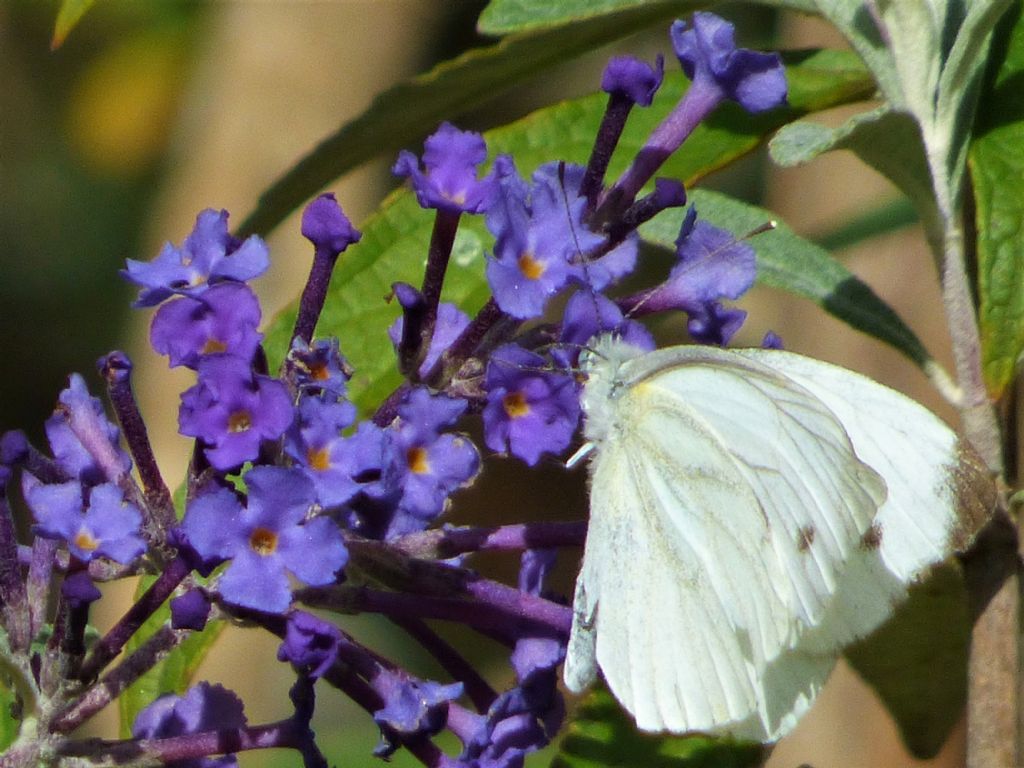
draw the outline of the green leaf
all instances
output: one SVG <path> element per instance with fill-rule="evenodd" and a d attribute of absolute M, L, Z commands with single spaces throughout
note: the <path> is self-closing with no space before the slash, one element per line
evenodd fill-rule
<path fill-rule="evenodd" d="M 1024 350 L 1024 231 L 1024 105 L 1024 93 L 1019 86 L 1024 73 L 1024 23 L 1019 2 L 1014 13 L 1002 21 L 998 41 L 993 45 L 994 59 L 1001 62 L 995 76 L 982 93 L 975 132 L 977 137 L 970 149 L 969 158 L 976 208 L 979 320 L 982 345 L 982 365 L 987 386 L 994 397 L 1003 396 L 1013 379 L 1018 359 Z"/>
<path fill-rule="evenodd" d="M 51 41 L 51 50 L 55 50 L 62 45 L 71 31 L 78 23 L 84 15 L 94 4 L 96 0 L 63 0 L 56 19 L 54 32 Z"/>
<path fill-rule="evenodd" d="M 856 245 L 872 238 L 888 234 L 919 222 L 917 212 L 907 199 L 902 197 L 868 210 L 856 216 L 813 238 L 814 242 L 829 252 L 834 252 Z"/>
<path fill-rule="evenodd" d="M 336 268 L 318 330 L 321 335 L 338 335 L 344 352 L 357 372 L 349 390 L 356 404 L 365 409 L 378 403 L 401 382 L 384 332 L 401 312 L 383 300 L 395 280 L 419 285 L 433 222 L 432 214 L 419 208 L 411 194 L 399 189 L 362 225 L 363 239 L 344 253 Z M 796 55 L 789 73 L 792 94 L 790 110 L 760 117 L 752 127 L 749 117 L 738 111 L 724 110 L 706 125 L 699 127 L 661 172 L 690 183 L 756 147 L 766 133 L 793 115 L 861 96 L 870 82 L 854 56 L 842 52 L 826 51 Z M 605 94 L 596 94 L 539 111 L 513 124 L 485 134 L 492 154 L 513 153 L 521 173 L 527 174 L 540 164 L 557 158 L 572 162 L 586 162 L 606 101 Z M 493 243 L 480 217 L 462 217 L 453 258 L 445 281 L 445 298 L 471 313 L 483 305 L 490 293 L 484 278 L 483 251 Z M 686 86 L 681 73 L 668 77 L 656 105 L 634 114 L 611 166 L 612 173 L 621 170 L 642 144 L 651 128 L 669 111 Z M 275 365 L 281 360 L 289 342 L 296 311 L 294 306 L 277 318 L 267 332 L 266 346 Z"/>
<path fill-rule="evenodd" d="M 885 44 L 879 32 L 878 26 L 867 3 L 855 2 L 848 0 L 815 0 L 816 9 L 835 26 L 843 34 L 863 60 L 873 74 L 886 98 L 894 104 L 902 104 L 902 92 L 892 54 Z"/>
<path fill-rule="evenodd" d="M 820 247 L 798 236 L 781 222 L 774 230 L 756 236 L 751 242 L 757 253 L 758 283 L 787 291 L 812 300 L 827 311 L 855 328 L 893 346 L 923 368 L 932 359 L 923 345 L 892 309 L 866 285 Z M 720 227 L 741 235 L 762 226 L 774 217 L 764 209 L 737 201 L 722 194 L 698 189 L 691 198 L 701 217 Z M 679 229 L 679 217 L 662 214 L 640 229 L 643 239 L 666 248 L 672 248 Z"/>
<path fill-rule="evenodd" d="M 226 626 L 224 621 L 209 622 L 203 631 L 193 633 L 125 691 L 118 699 L 121 735 L 125 738 L 130 736 L 131 727 L 138 713 L 162 694 L 171 692 L 182 693 L 189 685 L 196 670 L 210 648 Z M 143 625 L 130 640 L 125 649 L 128 654 L 137 649 L 158 630 L 170 621 L 169 603 L 165 603 Z M 153 577 L 141 580 L 136 592 L 137 598 L 153 583 Z"/>
<path fill-rule="evenodd" d="M 772 139 L 769 146 L 772 158 L 782 166 L 791 166 L 806 163 L 824 152 L 839 149 L 849 149 L 869 165 L 892 181 L 915 204 L 930 242 L 934 244 L 942 242 L 944 226 L 936 204 L 927 158 L 918 125 L 909 114 L 882 107 L 856 115 L 835 130 L 807 121 L 800 121 L 787 126 Z"/>
<path fill-rule="evenodd" d="M 262 194 L 256 208 L 239 227 L 240 235 L 257 232 L 265 234 L 332 180 L 381 154 L 394 155 L 399 149 L 414 144 L 444 120 L 452 120 L 557 64 L 673 17 L 677 8 L 690 2 L 677 0 L 671 2 L 645 3 L 579 23 L 511 36 L 491 47 L 472 50 L 379 95 L 364 113 L 325 139 Z"/>
<path fill-rule="evenodd" d="M 767 756 L 765 749 L 759 744 L 698 736 L 683 737 L 655 735 L 638 732 L 633 722 L 607 691 L 595 689 L 583 702 L 568 725 L 552 763 L 552 768 L 719 768 L 746 768 L 760 765 Z"/>
<path fill-rule="evenodd" d="M 5 680 L 0 677 L 0 753 L 7 749 L 17 738 L 21 724 L 19 720 L 15 719 L 12 714 L 12 707 L 16 702 L 16 697 L 12 688 L 7 685 Z"/>
<path fill-rule="evenodd" d="M 871 12 L 868 5 L 840 0 L 816 0 L 819 11 L 838 27 L 864 59 L 878 81 L 887 103 L 879 110 L 861 115 L 835 134 L 835 148 L 848 148 L 900 186 L 918 206 L 933 253 L 941 257 L 960 244 L 954 221 L 961 198 L 966 152 L 979 84 L 993 28 L 1012 0 L 982 0 L 966 4 L 952 0 L 934 0 L 930 4 L 903 0 L 880 0 Z M 901 168 L 901 148 L 909 149 L 910 173 Z M 932 189 L 927 196 L 920 191 L 926 182 Z M 916 168 L 923 158 L 926 175 Z"/>
<path fill-rule="evenodd" d="M 591 18 L 630 8 L 653 4 L 649 0 L 492 0 L 480 16 L 477 27 L 482 34 L 500 35 Z M 810 12 L 814 10 L 813 0 L 765 0 L 762 4 Z M 679 16 L 713 5 L 709 0 L 692 0 L 675 4 Z"/>
<path fill-rule="evenodd" d="M 936 569 L 925 582 L 911 586 L 909 599 L 899 607 L 892 618 L 872 634 L 846 650 L 845 655 L 857 671 L 876 691 L 895 720 L 907 748 L 918 758 L 931 758 L 941 749 L 963 712 L 967 690 L 967 663 L 971 626 L 966 589 L 960 569 L 951 564 Z"/>

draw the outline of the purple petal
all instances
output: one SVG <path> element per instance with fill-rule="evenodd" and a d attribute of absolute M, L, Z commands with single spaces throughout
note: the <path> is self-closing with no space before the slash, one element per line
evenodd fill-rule
<path fill-rule="evenodd" d="M 258 556 L 250 550 L 240 550 L 218 582 L 218 590 L 224 599 L 233 604 L 267 612 L 278 613 L 285 611 L 291 602 L 291 592 L 283 564 L 279 558 L 272 556 Z"/>
<path fill-rule="evenodd" d="M 306 206 L 303 212 L 301 227 L 302 235 L 310 241 L 316 249 L 335 254 L 341 253 L 350 245 L 360 241 L 361 233 L 353 227 L 332 193 L 326 193 L 319 196 Z"/>
<path fill-rule="evenodd" d="M 609 60 L 602 76 L 601 89 L 610 94 L 621 94 L 633 102 L 642 106 L 649 106 L 662 81 L 664 72 L 664 58 L 659 55 L 654 68 L 640 59 L 630 56 L 616 56 Z"/>
<path fill-rule="evenodd" d="M 278 552 L 286 568 L 302 582 L 312 586 L 326 585 L 334 582 L 338 571 L 344 567 L 349 557 L 339 529 L 333 521 L 324 517 L 317 517 L 300 526 L 295 526 L 282 530 L 278 542 Z"/>

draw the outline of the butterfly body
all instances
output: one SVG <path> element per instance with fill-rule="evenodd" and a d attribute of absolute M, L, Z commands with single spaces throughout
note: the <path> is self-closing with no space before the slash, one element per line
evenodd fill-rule
<path fill-rule="evenodd" d="M 596 446 L 591 459 L 591 521 L 576 593 L 565 677 L 570 690 L 583 690 L 600 668 L 611 690 L 644 730 L 719 733 L 769 742 L 788 732 L 813 700 L 843 647 L 883 623 L 910 586 L 967 539 L 987 510 L 980 499 L 964 513 L 962 497 L 981 469 L 961 470 L 961 449 L 954 433 L 927 410 L 906 397 L 847 370 L 779 350 L 726 350 L 701 346 L 677 347 L 645 353 L 608 336 L 585 359 L 588 378 L 583 397 L 587 439 Z"/>

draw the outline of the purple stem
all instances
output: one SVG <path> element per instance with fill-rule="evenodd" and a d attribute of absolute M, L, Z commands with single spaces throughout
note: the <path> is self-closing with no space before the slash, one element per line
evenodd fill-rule
<path fill-rule="evenodd" d="M 481 602 L 460 599 L 375 590 L 363 587 L 334 586 L 299 590 L 294 597 L 310 606 L 348 612 L 354 611 L 386 614 L 390 617 L 418 619 L 427 618 L 456 622 L 491 633 L 499 633 L 512 638 L 525 633 L 553 635 L 567 634 L 568 628 L 557 611 L 548 611 L 547 606 L 529 602 L 521 604 L 511 600 L 499 590 L 480 590 L 486 598 Z M 538 598 L 533 599 L 543 604 L 549 603 Z M 568 614 L 569 609 L 559 606 Z"/>
<path fill-rule="evenodd" d="M 411 557 L 431 559 L 447 559 L 464 553 L 488 550 L 518 550 L 575 546 L 582 546 L 586 538 L 587 525 L 585 521 L 567 522 L 539 522 L 492 527 L 469 527 L 434 529 L 408 534 L 393 541 L 392 545 Z"/>
<path fill-rule="evenodd" d="M 491 580 L 477 577 L 466 584 L 467 593 L 486 603 L 503 610 L 532 625 L 539 625 L 563 638 L 568 637 L 572 622 L 572 609 L 568 606 L 562 605 Z"/>
<path fill-rule="evenodd" d="M 164 602 L 181 582 L 190 573 L 190 568 L 181 557 L 176 557 L 170 561 L 154 583 L 142 596 L 95 646 L 83 665 L 80 676 L 81 680 L 89 681 L 101 672 L 111 660 L 116 657 L 126 643 L 142 625 Z"/>
<path fill-rule="evenodd" d="M 703 87 L 694 82 L 673 110 L 652 133 L 630 166 L 607 192 L 599 203 L 597 213 L 599 220 L 614 220 L 633 202 L 637 194 L 668 157 L 672 155 L 700 122 L 712 112 L 723 99 L 720 89 Z"/>
<path fill-rule="evenodd" d="M 303 290 L 300 300 L 298 314 L 291 338 L 301 338 L 307 345 L 311 342 L 317 322 L 324 306 L 331 277 L 340 252 L 330 247 L 316 246 L 309 276 Z"/>
<path fill-rule="evenodd" d="M 24 469 L 45 484 L 55 484 L 69 481 L 72 477 L 66 472 L 54 461 L 30 444 L 24 459 Z"/>
<path fill-rule="evenodd" d="M 424 298 L 425 306 L 418 357 L 414 371 L 418 369 L 427 355 L 436 323 L 437 311 L 446 272 L 462 212 L 438 207 L 435 217 L 421 292 Z"/>
<path fill-rule="evenodd" d="M 580 188 L 580 195 L 588 200 L 588 210 L 592 210 L 596 207 L 597 201 L 608 165 L 620 138 L 628 117 L 634 105 L 634 101 L 621 92 L 614 92 L 609 95 L 609 99 L 595 141 Z"/>
<path fill-rule="evenodd" d="M 370 676 L 376 674 L 379 657 L 350 639 L 339 647 L 339 663 L 335 664 L 324 677 L 329 683 L 342 692 L 371 715 L 384 707 L 386 703 L 380 693 L 359 674 Z M 444 760 L 444 753 L 429 740 L 421 738 L 403 742 L 403 746 L 423 764 L 429 768 L 438 768 Z"/>
<path fill-rule="evenodd" d="M 114 351 L 99 360 L 100 372 L 107 382 L 109 398 L 141 480 L 149 513 L 154 515 L 158 528 L 165 533 L 177 523 L 171 495 L 163 479 L 150 443 L 146 426 L 133 393 L 131 381 L 132 362 L 123 352 Z"/>
<path fill-rule="evenodd" d="M 442 387 L 449 382 L 470 356 L 479 352 L 478 347 L 490 333 L 489 343 L 496 346 L 511 336 L 512 331 L 519 325 L 519 321 L 502 312 L 492 297 L 458 338 L 442 355 L 431 371 L 420 379 L 435 387 Z M 379 426 L 388 426 L 397 414 L 397 409 L 411 386 L 405 382 L 389 396 L 374 413 L 373 422 Z"/>
<path fill-rule="evenodd" d="M 397 410 L 404 400 L 412 387 L 408 382 L 404 382 L 386 398 L 378 408 L 373 417 L 373 422 L 381 427 L 386 427 L 394 420 L 397 415 Z"/>
<path fill-rule="evenodd" d="M 357 589 L 336 587 L 322 588 L 323 593 L 345 590 L 336 594 L 351 600 L 370 600 L 377 606 L 395 609 L 401 615 L 424 616 L 414 604 L 405 605 L 404 600 L 416 601 L 407 592 L 438 601 L 430 604 L 433 610 L 449 613 L 453 620 L 486 627 L 489 622 L 474 621 L 485 613 L 490 616 L 505 615 L 504 622 L 510 618 L 543 628 L 546 632 L 567 637 L 571 623 L 571 609 L 567 607 L 481 577 L 471 571 L 443 563 L 409 557 L 387 544 L 347 534 L 345 540 L 351 562 L 387 586 L 400 591 L 395 593 L 372 592 L 372 597 L 356 597 Z M 467 618 L 463 616 L 465 603 L 451 596 L 460 594 L 476 597 L 489 607 L 479 606 L 476 615 Z M 317 594 L 317 590 L 303 590 L 302 594 Z"/>
<path fill-rule="evenodd" d="M 27 583 L 27 594 L 30 620 L 29 625 L 30 637 L 36 637 L 46 621 L 46 609 L 49 596 L 54 559 L 58 546 L 58 541 L 37 537 L 33 543 L 32 550 L 32 557 L 29 568 Z"/>
<path fill-rule="evenodd" d="M 71 732 L 85 722 L 115 699 L 126 689 L 150 670 L 172 650 L 192 633 L 186 630 L 173 630 L 167 626 L 163 626 L 125 660 L 54 718 L 51 727 L 54 732 L 63 733 Z"/>
<path fill-rule="evenodd" d="M 73 601 L 65 598 L 67 619 L 65 636 L 62 642 L 62 652 L 71 657 L 75 663 L 80 662 L 85 652 L 85 633 L 87 628 L 90 612 L 90 604 L 85 601 Z M 74 676 L 74 670 L 69 672 L 69 676 Z"/>
<path fill-rule="evenodd" d="M 41 666 L 39 677 L 41 690 L 48 695 L 54 695 L 61 687 L 67 674 L 72 671 L 68 662 L 61 649 L 68 631 L 67 622 L 67 601 L 64 595 L 58 592 L 57 603 L 51 632 L 42 655 Z"/>
<path fill-rule="evenodd" d="M 328 763 L 318 748 L 310 723 L 315 711 L 315 698 L 314 679 L 304 674 L 300 674 L 289 691 L 289 695 L 295 710 L 292 720 L 299 742 L 297 748 L 302 756 L 304 768 L 328 768 Z"/>
<path fill-rule="evenodd" d="M 292 720 L 288 719 L 274 724 L 202 732 L 162 739 L 133 739 L 117 741 L 87 740 L 66 742 L 58 748 L 59 754 L 66 757 L 104 758 L 105 762 L 113 764 L 150 760 L 156 760 L 166 764 L 174 762 L 257 749 L 280 748 L 298 748 L 301 743 L 301 730 L 296 728 Z"/>
<path fill-rule="evenodd" d="M 443 354 L 432 370 L 423 379 L 429 383 L 437 385 L 450 381 L 468 359 L 475 354 L 479 354 L 480 348 L 486 339 L 490 347 L 496 346 L 508 339 L 521 322 L 501 311 L 492 297 L 481 309 L 473 320 L 451 346 Z"/>
<path fill-rule="evenodd" d="M 16 652 L 23 652 L 28 649 L 30 640 L 28 607 L 25 584 L 21 576 L 21 569 L 19 565 L 19 548 L 10 508 L 5 494 L 0 490 L 0 614 L 3 620 L 3 626 L 8 634 L 12 649 Z"/>
<path fill-rule="evenodd" d="M 0 756 L 0 768 L 26 768 L 41 765 L 40 754 L 46 747 L 43 740 L 20 740 L 6 749 Z"/>
<path fill-rule="evenodd" d="M 469 662 L 450 645 L 419 619 L 404 617 L 389 617 L 392 622 L 403 629 L 434 657 L 448 674 L 454 679 L 463 683 L 466 693 L 479 712 L 485 712 L 498 695 L 494 690 Z"/>
<path fill-rule="evenodd" d="M 679 183 L 680 194 L 676 196 L 659 194 L 657 190 L 637 200 L 624 211 L 620 219 L 610 224 L 608 228 L 608 243 L 612 248 L 623 240 L 627 235 L 658 214 L 670 207 L 682 207 L 686 201 L 685 191 Z"/>
<path fill-rule="evenodd" d="M 399 297 L 403 312 L 402 333 L 398 346 L 399 370 L 405 376 L 413 380 L 417 380 L 423 357 L 421 351 L 424 347 L 424 328 L 427 312 L 427 305 L 422 293 L 411 286 L 395 283 L 392 289 Z"/>

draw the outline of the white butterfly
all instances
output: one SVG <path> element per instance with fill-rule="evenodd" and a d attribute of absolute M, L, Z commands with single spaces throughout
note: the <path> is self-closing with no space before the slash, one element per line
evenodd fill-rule
<path fill-rule="evenodd" d="M 845 645 L 878 627 L 930 567 L 965 547 L 992 509 L 994 488 L 978 459 L 941 420 L 909 398 L 843 368 L 783 351 L 684 346 L 646 353 L 607 336 L 585 358 L 585 434 L 592 447 L 589 531 L 574 600 L 574 618 L 564 673 L 566 685 L 577 693 L 591 683 L 599 666 L 610 689 L 643 730 L 724 734 L 771 743 L 787 733 L 810 705 Z"/>

